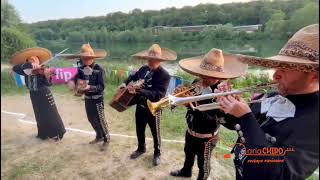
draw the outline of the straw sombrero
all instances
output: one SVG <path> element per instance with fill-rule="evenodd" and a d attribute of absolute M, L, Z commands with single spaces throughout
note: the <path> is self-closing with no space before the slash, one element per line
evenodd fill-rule
<path fill-rule="evenodd" d="M 26 63 L 27 59 L 33 56 L 37 56 L 39 60 L 40 64 L 41 64 L 46 61 L 52 58 L 52 53 L 47 49 L 39 47 L 32 47 L 34 48 L 30 48 L 24 49 L 15 53 L 10 59 L 10 64 L 14 65 Z"/>
<path fill-rule="evenodd" d="M 167 48 L 161 48 L 158 44 L 154 44 L 147 50 L 145 50 L 137 53 L 131 56 L 138 59 L 148 60 L 151 59 L 155 59 L 161 61 L 173 61 L 177 59 L 177 55 L 174 51 Z"/>
<path fill-rule="evenodd" d="M 101 49 L 93 49 L 89 43 L 85 44 L 82 45 L 82 46 L 79 54 L 61 54 L 56 56 L 62 57 L 66 59 L 73 59 L 86 58 L 103 59 L 107 56 L 107 52 L 105 50 Z"/>
<path fill-rule="evenodd" d="M 185 59 L 179 61 L 179 66 L 185 71 L 189 73 L 198 76 L 202 77 L 201 76 L 217 78 L 222 79 L 229 79 L 238 77 L 245 74 L 248 67 L 248 65 L 243 63 L 239 61 L 235 58 L 234 57 L 227 54 L 223 54 L 222 50 L 213 48 L 206 55 L 202 56 L 193 57 Z"/>
<path fill-rule="evenodd" d="M 293 70 L 305 72 L 310 72 L 319 71 L 319 24 L 314 24 L 305 27 L 296 32 L 290 40 L 287 43 L 280 51 L 277 56 L 270 57 L 268 58 L 249 56 L 239 54 L 233 55 L 241 61 L 250 65 L 254 65 L 261 66 L 269 68 L 278 68 L 286 70 Z"/>

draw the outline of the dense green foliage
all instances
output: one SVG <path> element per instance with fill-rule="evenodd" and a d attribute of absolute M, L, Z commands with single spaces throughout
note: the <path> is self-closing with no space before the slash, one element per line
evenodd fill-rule
<path fill-rule="evenodd" d="M 17 26 L 19 25 L 21 21 L 19 16 L 17 12 L 14 7 L 10 4 L 9 5 L 8 0 L 1 0 L 1 27 L 6 27 Z"/>
<path fill-rule="evenodd" d="M 31 37 L 24 26 L 21 23 L 20 17 L 14 7 L 10 4 L 9 4 L 7 0 L 1 0 L 1 62 L 8 62 L 8 60 L 15 52 L 25 48 L 37 46 L 35 42 Z"/>
<path fill-rule="evenodd" d="M 141 41 L 147 42 L 154 41 L 170 41 L 214 39 L 232 39 L 236 38 L 245 39 L 279 38 L 286 39 L 300 28 L 306 25 L 319 22 L 319 2 L 315 0 L 292 0 L 284 1 L 280 0 L 266 1 L 256 1 L 245 3 L 233 3 L 220 5 L 210 4 L 200 4 L 193 7 L 187 6 L 179 9 L 175 8 L 168 8 L 156 11 L 135 9 L 128 13 L 117 12 L 98 17 L 88 17 L 76 19 L 66 19 L 45 21 L 34 23 L 29 25 L 32 29 L 33 34 L 38 41 L 51 40 L 65 40 L 71 42 L 79 42 L 92 41 L 102 43 L 112 41 L 130 42 Z M 162 32 L 155 36 L 150 29 L 155 26 L 178 26 L 205 25 L 203 24 L 225 25 L 214 29 L 207 29 L 203 32 L 199 33 L 185 33 L 175 29 Z M 231 26 L 248 25 L 253 25 L 255 24 L 263 24 L 263 32 L 249 34 L 242 32 L 239 34 L 231 30 Z"/>
<path fill-rule="evenodd" d="M 29 35 L 16 29 L 17 28 L 11 28 L 3 27 L 5 28 L 1 28 L 1 61 L 4 62 L 8 62 L 8 59 L 18 50 L 24 49 L 25 48 L 32 47 L 36 46 L 36 44 L 31 38 Z"/>

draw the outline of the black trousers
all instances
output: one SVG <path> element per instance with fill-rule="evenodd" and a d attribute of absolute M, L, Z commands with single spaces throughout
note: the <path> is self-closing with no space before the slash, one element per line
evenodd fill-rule
<path fill-rule="evenodd" d="M 192 173 L 192 168 L 194 163 L 195 157 L 196 156 L 197 156 L 197 160 L 199 171 L 198 178 L 196 179 L 201 180 L 203 180 L 208 178 L 210 171 L 210 161 L 212 152 L 218 140 L 216 135 L 214 138 L 198 138 L 191 135 L 187 132 L 186 131 L 185 140 L 185 145 L 184 149 L 185 155 L 185 160 L 183 168 L 181 170 L 183 173 L 190 174 Z"/>
<path fill-rule="evenodd" d="M 110 139 L 110 137 L 107 123 L 105 119 L 104 109 L 104 105 L 103 96 L 102 98 L 96 99 L 85 99 L 85 107 L 87 115 L 87 117 L 89 121 L 96 133 L 96 137 L 97 139 L 104 138 L 104 141 L 109 141 Z"/>
<path fill-rule="evenodd" d="M 138 142 L 138 151 L 145 151 L 145 133 L 146 125 L 148 124 L 151 130 L 152 136 L 153 136 L 154 146 L 154 153 L 155 155 L 159 155 L 161 154 L 161 150 L 160 148 L 161 144 L 160 129 L 160 119 L 158 119 L 150 113 L 148 107 L 142 106 L 138 104 L 137 103 L 135 116 L 136 120 L 136 131 Z M 162 111 L 158 112 L 161 113 L 161 112 Z"/>

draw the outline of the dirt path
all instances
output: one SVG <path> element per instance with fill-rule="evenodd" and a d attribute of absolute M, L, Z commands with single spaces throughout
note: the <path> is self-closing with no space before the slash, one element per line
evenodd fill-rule
<path fill-rule="evenodd" d="M 36 126 L 22 123 L 16 120 L 18 116 L 1 113 L 1 177 L 4 179 L 88 179 L 125 179 L 133 180 L 148 179 L 156 180 L 169 179 L 176 179 L 169 176 L 170 170 L 180 168 L 183 163 L 184 156 L 183 149 L 183 144 L 167 143 L 163 143 L 163 148 L 162 162 L 159 167 L 153 167 L 151 163 L 152 155 L 152 141 L 147 141 L 147 153 L 137 160 L 130 160 L 129 155 L 135 148 L 136 144 L 136 140 L 131 138 L 113 137 L 110 146 L 106 152 L 100 152 L 98 145 L 89 146 L 88 142 L 95 136 L 74 132 L 67 132 L 64 138 L 61 142 L 41 141 L 35 138 Z M 66 126 L 91 131 L 92 130 L 86 118 L 84 110 L 84 104 L 82 100 L 68 96 L 55 96 L 56 101 L 60 113 Z M 27 114 L 26 120 L 34 120 L 32 107 L 28 96 L 11 96 L 2 98 L 1 102 L 2 110 Z M 124 119 L 133 120 L 128 114 L 118 113 L 106 106 L 105 110 L 109 117 L 109 126 L 112 127 L 113 133 L 134 135 L 134 128 L 127 127 L 129 123 L 119 121 Z M 233 169 L 219 160 L 211 159 L 212 171 L 210 179 L 232 179 Z M 197 168 L 195 165 L 192 179 L 196 179 L 197 172 Z"/>
<path fill-rule="evenodd" d="M 87 119 L 84 105 L 84 101 L 80 98 L 69 95 L 64 95 L 54 94 L 55 101 L 59 112 L 64 122 L 65 126 L 70 127 L 77 128 L 89 131 L 93 131 Z M 2 97 L 1 103 L 2 107 L 2 110 L 7 110 L 7 111 L 23 113 L 27 115 L 26 119 L 34 119 L 34 115 L 31 102 L 28 94 L 24 96 L 10 96 Z M 131 132 L 131 129 L 135 129 L 132 127 L 132 123 L 127 123 L 122 121 L 132 121 L 131 113 L 119 113 L 111 108 L 111 107 L 105 104 L 105 109 L 107 121 L 108 121 L 108 125 L 112 127 L 116 131 L 113 133 L 122 133 L 131 135 L 135 135 L 134 132 Z"/>

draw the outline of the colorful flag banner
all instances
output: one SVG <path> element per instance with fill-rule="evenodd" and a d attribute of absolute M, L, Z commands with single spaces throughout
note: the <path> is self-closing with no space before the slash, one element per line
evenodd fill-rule
<path fill-rule="evenodd" d="M 22 75 L 18 75 L 20 74 L 15 73 L 15 77 L 16 83 L 18 87 L 21 87 L 25 85 L 25 77 Z"/>
<path fill-rule="evenodd" d="M 68 67 L 64 68 L 53 68 L 55 75 L 52 76 L 52 84 L 55 85 L 64 84 L 75 77 L 77 73 L 77 67 Z M 112 69 L 106 68 L 106 75 L 109 77 L 111 75 L 122 77 L 127 77 L 136 73 L 136 70 L 113 69 Z M 177 76 L 171 76 L 171 77 L 168 88 L 167 93 L 172 94 L 175 88 L 185 82 L 189 82 Z M 17 74 L 15 74 L 15 76 L 16 84 L 20 87 L 25 85 L 24 76 Z"/>

